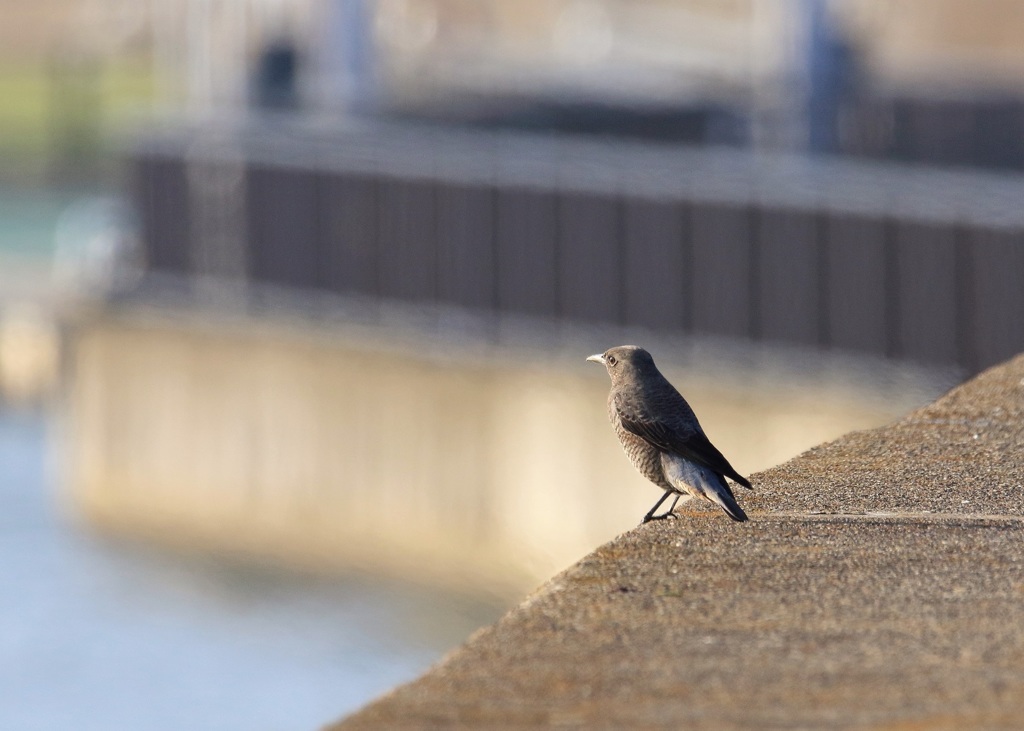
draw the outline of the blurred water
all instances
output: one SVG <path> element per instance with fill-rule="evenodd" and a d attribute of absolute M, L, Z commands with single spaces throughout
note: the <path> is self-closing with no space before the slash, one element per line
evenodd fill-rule
<path fill-rule="evenodd" d="M 0 657 L 0 729 L 218 729 L 314 729 L 352 710 L 396 684 L 411 679 L 474 628 L 493 619 L 498 608 L 463 599 L 356 578 L 342 582 L 277 574 L 271 571 L 147 553 L 130 545 L 105 542 L 70 526 L 53 507 L 48 484 L 46 421 L 38 416 L 0 412 Z"/>
<path fill-rule="evenodd" d="M 18 254 L 43 258 L 51 255 L 55 244 L 54 231 L 59 217 L 81 194 L 75 191 L 66 192 L 40 189 L 22 189 L 5 186 L 0 189 L 0 254 Z"/>

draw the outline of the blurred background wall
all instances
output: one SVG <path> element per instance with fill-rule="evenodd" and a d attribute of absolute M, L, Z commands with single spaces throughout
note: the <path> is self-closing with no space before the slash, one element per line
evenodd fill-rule
<path fill-rule="evenodd" d="M 313 724 L 353 706 L 415 670 L 545 577 L 636 522 L 657 496 L 621 456 L 603 412 L 607 378 L 582 358 L 624 341 L 645 344 L 695 406 L 710 436 L 744 474 L 766 467 L 833 436 L 893 419 L 956 381 L 1024 349 L 1024 49 L 1020 3 L 839 0 L 194 0 L 47 0 L 8 4 L 0 30 L 0 454 L 11 486 L 5 502 L 16 580 L 6 596 L 9 655 L 38 668 L 39 687 L 53 687 L 59 665 L 36 659 L 48 626 L 66 627 L 50 643 L 54 657 L 76 656 L 98 684 L 74 697 L 99 728 L 172 719 L 262 717 L 250 698 L 290 695 L 275 670 L 287 665 L 302 688 L 333 679 L 315 699 L 274 705 Z M 196 676 L 196 688 L 158 681 L 170 697 L 134 685 L 139 707 L 109 703 L 98 668 L 111 668 L 117 684 L 197 664 L 207 651 L 223 659 L 222 672 L 244 678 L 235 697 L 203 695 L 221 676 Z M 12 719 L 56 712 L 27 693 L 0 714 Z M 138 593 L 154 592 L 174 621 L 153 623 Z M 280 644 L 239 655 L 256 634 Z M 422 631 L 402 635 L 411 615 L 426 617 Z M 40 609 L 50 606 L 82 608 L 55 619 Z M 156 646 L 167 663 L 151 665 L 143 648 Z M 297 646 L 309 662 L 288 665 Z"/>

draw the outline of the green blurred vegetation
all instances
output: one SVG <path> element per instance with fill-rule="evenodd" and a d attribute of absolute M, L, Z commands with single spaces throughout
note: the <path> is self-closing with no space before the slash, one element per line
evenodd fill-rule
<path fill-rule="evenodd" d="M 100 182 L 110 174 L 113 166 L 107 155 L 114 137 L 132 117 L 151 110 L 157 85 L 150 65 L 141 59 L 121 58 L 114 60 L 69 56 L 52 58 L 48 63 L 0 63 L 0 160 L 0 184 L 22 186 L 76 182 Z"/>

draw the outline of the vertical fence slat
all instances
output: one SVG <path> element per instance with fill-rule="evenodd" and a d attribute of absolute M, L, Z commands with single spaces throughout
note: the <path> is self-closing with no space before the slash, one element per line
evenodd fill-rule
<path fill-rule="evenodd" d="M 517 188 L 507 188 L 497 192 L 497 217 L 496 228 L 497 242 L 498 304 L 501 309 L 516 313 L 544 316 L 552 316 L 558 308 L 556 255 L 557 237 L 556 205 L 553 194 L 540 191 Z"/>
<path fill-rule="evenodd" d="M 560 194 L 558 210 L 559 248 L 558 259 L 560 301 L 558 314 L 565 317 L 583 320 L 606 322 L 617 322 L 621 320 L 623 308 L 621 300 L 622 287 L 620 226 L 618 201 L 615 197 L 588 193 L 564 193 Z"/>
<path fill-rule="evenodd" d="M 973 300 L 966 324 L 973 343 L 973 362 L 965 364 L 974 371 L 986 368 L 1012 356 L 1024 349 L 1024 232 L 1017 230 L 990 231 L 976 231 L 966 240 L 972 260 L 971 268 Z"/>
<path fill-rule="evenodd" d="M 957 306 L 956 245 L 953 227 L 916 222 L 902 222 L 895 225 L 895 243 L 898 263 L 896 289 L 898 300 L 896 330 L 897 356 L 937 364 L 953 364 L 957 362 Z"/>
<path fill-rule="evenodd" d="M 749 337 L 752 331 L 751 304 L 751 216 L 747 207 L 701 203 L 694 205 L 691 216 L 693 314 L 692 326 L 695 331 L 711 334 L 739 337 Z"/>
<path fill-rule="evenodd" d="M 624 261 L 624 309 L 626 322 L 647 327 L 680 330 L 688 325 L 687 299 L 689 276 L 687 264 L 688 246 L 686 225 L 687 217 L 686 207 L 674 200 L 657 201 L 636 199 L 628 199 L 623 203 Z"/>
<path fill-rule="evenodd" d="M 815 344 L 820 342 L 820 310 L 823 304 L 819 300 L 821 272 L 815 211 L 763 210 L 758 217 L 756 240 L 757 248 L 757 298 L 759 336 L 767 340 Z"/>
<path fill-rule="evenodd" d="M 322 263 L 322 280 L 326 288 L 337 293 L 376 294 L 378 285 L 377 206 L 375 181 L 371 176 L 343 174 L 325 174 L 320 180 L 320 255 Z"/>
<path fill-rule="evenodd" d="M 137 208 L 140 214 L 141 233 L 148 269 L 164 274 L 183 275 L 190 273 L 190 212 L 188 202 L 189 193 L 184 158 L 141 155 L 136 159 L 133 172 L 135 180 L 134 190 Z"/>
<path fill-rule="evenodd" d="M 437 190 L 438 297 L 440 301 L 477 309 L 492 309 L 496 299 L 495 282 L 495 211 L 493 191 L 490 187 L 464 184 L 441 184 Z"/>
<path fill-rule="evenodd" d="M 247 213 L 250 247 L 249 272 L 256 282 L 310 288 L 319 284 L 317 249 L 319 237 L 317 226 L 317 193 L 315 177 L 302 170 L 256 166 L 248 168 L 246 179 Z"/>
<path fill-rule="evenodd" d="M 884 223 L 880 220 L 856 216 L 833 215 L 827 220 L 826 243 L 827 310 L 829 345 L 842 349 L 884 355 L 886 350 L 886 284 Z"/>
<path fill-rule="evenodd" d="M 381 296 L 423 302 L 432 302 L 436 295 L 436 224 L 435 193 L 433 181 L 381 178 L 379 182 L 378 199 L 379 292 Z"/>

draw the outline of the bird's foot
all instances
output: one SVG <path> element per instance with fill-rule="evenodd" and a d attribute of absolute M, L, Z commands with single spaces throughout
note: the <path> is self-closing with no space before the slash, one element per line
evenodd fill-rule
<path fill-rule="evenodd" d="M 677 519 L 677 517 L 673 511 L 669 510 L 659 515 L 648 514 L 644 516 L 641 524 L 645 524 L 652 521 L 656 521 L 668 519 Z"/>
<path fill-rule="evenodd" d="M 676 519 L 674 512 L 673 512 L 680 498 L 680 494 L 676 493 L 670 507 L 663 513 L 659 515 L 654 515 L 657 508 L 673 493 L 666 491 L 665 493 L 643 518 L 641 525 L 645 524 L 653 520 Z"/>

